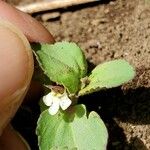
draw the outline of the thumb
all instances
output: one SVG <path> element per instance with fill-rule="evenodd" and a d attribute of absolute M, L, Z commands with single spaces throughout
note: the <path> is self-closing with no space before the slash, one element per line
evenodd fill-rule
<path fill-rule="evenodd" d="M 0 149 L 3 150 L 17 150 L 15 149 L 22 150 L 30 150 L 30 147 L 29 146 L 20 134 L 14 130 L 12 126 L 9 124 L 4 130 L 2 136 L 0 138 Z"/>
<path fill-rule="evenodd" d="M 3 129 L 13 116 L 20 105 L 23 99 L 29 85 L 32 76 L 33 70 L 33 61 L 31 49 L 29 43 L 26 38 L 19 29 L 18 29 L 11 24 L 7 22 L 0 20 L 0 135 Z"/>

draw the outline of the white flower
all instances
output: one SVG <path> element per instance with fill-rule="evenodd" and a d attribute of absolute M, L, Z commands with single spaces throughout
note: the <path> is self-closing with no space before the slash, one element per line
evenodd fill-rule
<path fill-rule="evenodd" d="M 58 111 L 61 106 L 62 110 L 66 110 L 71 104 L 72 102 L 68 97 L 66 92 L 62 93 L 64 94 L 56 93 L 53 91 L 51 91 L 51 92 L 43 97 L 43 103 L 44 101 L 45 105 L 50 106 L 49 109 L 50 110 L 48 110 L 51 115 L 55 115 Z"/>

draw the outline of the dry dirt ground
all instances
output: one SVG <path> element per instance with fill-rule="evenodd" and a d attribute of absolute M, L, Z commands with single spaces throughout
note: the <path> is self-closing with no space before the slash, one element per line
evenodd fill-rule
<path fill-rule="evenodd" d="M 89 110 L 96 110 L 104 120 L 109 132 L 109 139 L 108 150 L 150 150 L 150 1 L 138 0 L 122 0 L 104 1 L 103 1 L 87 5 L 78 6 L 57 10 L 61 14 L 56 18 L 43 23 L 54 36 L 57 41 L 67 40 L 68 41 L 73 41 L 77 43 L 82 47 L 87 59 L 91 65 L 90 66 L 96 65 L 105 61 L 111 60 L 119 58 L 123 58 L 130 62 L 136 69 L 137 74 L 134 80 L 128 84 L 121 87 L 99 92 L 88 97 L 82 97 L 80 101 L 87 104 Z M 41 14 L 36 14 L 35 17 L 40 18 Z"/>

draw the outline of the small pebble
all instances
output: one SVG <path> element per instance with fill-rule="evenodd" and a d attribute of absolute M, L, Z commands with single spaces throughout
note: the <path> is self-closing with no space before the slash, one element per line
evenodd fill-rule
<path fill-rule="evenodd" d="M 53 12 L 51 13 L 46 13 L 41 16 L 42 21 L 46 22 L 47 21 L 51 19 L 54 19 L 60 17 L 60 13 L 58 12 Z"/>

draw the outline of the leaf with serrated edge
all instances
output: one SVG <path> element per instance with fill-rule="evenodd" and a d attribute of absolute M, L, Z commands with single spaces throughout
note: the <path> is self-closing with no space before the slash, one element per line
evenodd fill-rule
<path fill-rule="evenodd" d="M 127 82 L 132 79 L 135 75 L 135 73 L 134 69 L 127 61 L 120 59 L 118 60 L 117 60 L 106 62 L 97 66 L 92 72 L 88 79 L 89 80 L 89 84 L 84 88 L 79 91 L 79 96 L 84 95 L 90 93 L 94 93 L 92 92 L 98 91 L 105 88 L 109 88 L 116 87 L 122 85 L 122 84 Z"/>
<path fill-rule="evenodd" d="M 66 147 L 70 150 L 74 150 L 75 148 L 78 150 L 106 150 L 106 148 L 108 136 L 107 130 L 103 122 L 95 111 L 90 113 L 88 119 L 87 116 L 86 109 L 84 105 L 76 105 L 71 108 L 66 112 L 60 112 L 58 113 L 54 116 L 49 115 L 48 111 L 47 110 L 42 113 L 38 121 L 38 124 L 36 132 L 38 136 L 38 142 L 40 149 L 41 150 L 48 150 L 55 147 L 59 149 L 59 148 Z"/>
<path fill-rule="evenodd" d="M 73 94 L 77 92 L 80 87 L 80 78 L 84 77 L 86 74 L 87 70 L 87 66 L 86 61 L 81 49 L 74 43 L 64 42 L 58 42 L 54 44 L 50 44 L 32 45 L 32 46 L 35 51 L 36 56 L 39 63 L 44 72 L 52 81 L 62 85 L 67 88 L 68 92 Z"/>

